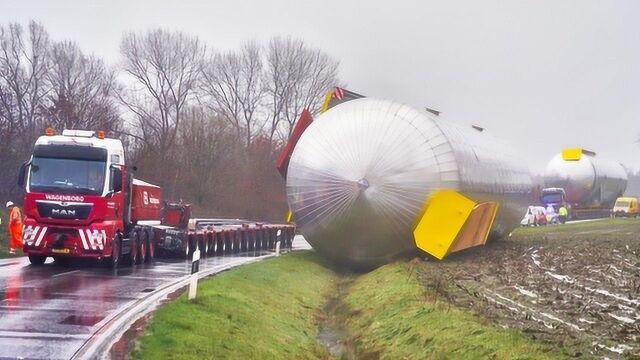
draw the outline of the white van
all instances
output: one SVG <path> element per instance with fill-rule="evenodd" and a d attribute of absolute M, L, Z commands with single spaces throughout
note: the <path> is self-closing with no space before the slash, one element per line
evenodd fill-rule
<path fill-rule="evenodd" d="M 532 226 L 541 225 L 543 224 L 539 224 L 536 220 L 536 216 L 542 214 L 546 219 L 546 211 L 544 207 L 542 206 L 529 206 L 522 220 L 521 221 L 521 226 Z M 544 226 L 545 224 L 546 226 L 546 220 L 545 222 Z"/>

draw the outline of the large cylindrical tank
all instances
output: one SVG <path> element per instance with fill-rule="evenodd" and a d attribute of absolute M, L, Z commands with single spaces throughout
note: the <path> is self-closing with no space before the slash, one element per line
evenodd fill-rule
<path fill-rule="evenodd" d="M 528 169 L 511 147 L 481 131 L 457 125 L 427 113 L 396 102 L 366 98 L 343 103 L 322 114 L 304 132 L 292 154 L 287 175 L 287 196 L 297 227 L 317 252 L 339 263 L 360 268 L 375 267 L 401 255 L 416 252 L 412 231 L 429 194 L 437 190 L 453 189 L 477 201 L 498 200 L 500 207 L 493 227 L 494 233 L 503 234 L 518 224 L 529 200 L 531 181 Z"/>
<path fill-rule="evenodd" d="M 627 185 L 627 175 L 625 169 L 617 162 L 607 159 L 600 158 L 592 152 L 580 149 L 569 149 L 556 155 L 547 164 L 544 175 L 545 187 L 564 188 L 568 203 L 586 205 L 611 204 L 624 193 Z M 569 154 L 573 151 L 574 155 Z"/>

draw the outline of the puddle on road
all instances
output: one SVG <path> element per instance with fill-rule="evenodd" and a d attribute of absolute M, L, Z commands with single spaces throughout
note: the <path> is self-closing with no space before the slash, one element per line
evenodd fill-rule
<path fill-rule="evenodd" d="M 104 319 L 104 316 L 84 315 L 70 315 L 60 322 L 60 324 L 71 325 L 92 326 Z"/>
<path fill-rule="evenodd" d="M 318 332 L 316 338 L 319 343 L 326 347 L 332 357 L 337 359 L 346 360 L 354 360 L 357 358 L 354 346 L 349 340 L 349 335 L 344 326 L 344 321 L 348 315 L 346 307 L 343 301 L 347 291 L 353 280 L 349 278 L 339 280 L 337 285 L 335 294 L 329 298 L 323 307 L 322 313 L 319 317 Z"/>

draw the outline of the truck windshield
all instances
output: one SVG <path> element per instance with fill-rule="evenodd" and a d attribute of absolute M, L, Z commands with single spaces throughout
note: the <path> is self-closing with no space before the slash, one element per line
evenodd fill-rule
<path fill-rule="evenodd" d="M 563 195 L 560 191 L 556 193 L 543 193 L 541 197 L 542 203 L 546 204 L 557 203 L 562 203 L 563 201 Z"/>
<path fill-rule="evenodd" d="M 29 187 L 30 191 L 85 195 L 99 195 L 103 192 L 106 174 L 106 150 L 76 146 L 41 145 L 35 148 L 30 168 L 30 174 Z"/>

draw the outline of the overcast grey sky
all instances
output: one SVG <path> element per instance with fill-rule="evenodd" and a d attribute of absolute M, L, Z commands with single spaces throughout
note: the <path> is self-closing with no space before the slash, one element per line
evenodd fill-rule
<path fill-rule="evenodd" d="M 640 169 L 640 146 L 636 141 L 640 135 L 640 1 L 374 1 L 323 0 L 310 2 L 279 0 L 248 1 L 236 0 L 197 1 L 131 0 L 92 1 L 88 0 L 58 1 L 0 0 L 0 22 L 38 20 L 44 24 L 55 40 L 73 39 L 86 51 L 102 57 L 114 66 L 119 59 L 118 47 L 122 32 L 157 27 L 181 30 L 200 37 L 211 47 L 219 49 L 234 48 L 248 39 L 266 40 L 273 35 L 293 35 L 323 49 L 341 62 L 341 78 L 354 90 L 370 96 L 393 99 L 415 106 L 429 106 L 441 110 L 445 119 L 456 122 L 480 124 L 496 136 L 512 140 L 530 156 L 530 168 L 537 173 L 541 173 L 547 161 L 563 147 L 584 146 L 633 168 Z"/>

